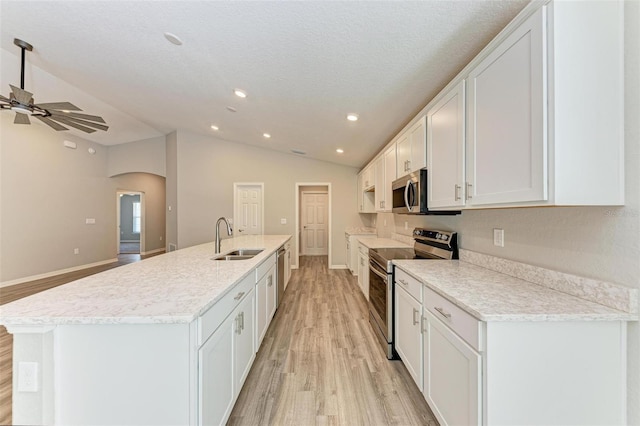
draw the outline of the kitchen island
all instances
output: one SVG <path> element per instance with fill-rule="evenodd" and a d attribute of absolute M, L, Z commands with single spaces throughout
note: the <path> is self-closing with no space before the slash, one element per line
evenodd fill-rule
<path fill-rule="evenodd" d="M 222 242 L 222 253 L 241 248 L 263 249 L 255 257 L 243 260 L 215 261 L 214 244 L 209 243 L 176 251 L 94 275 L 2 306 L 0 321 L 14 337 L 14 381 L 13 404 L 14 422 L 18 424 L 191 424 L 225 422 L 254 359 L 257 349 L 254 324 L 258 303 L 255 289 L 262 276 L 271 277 L 265 285 L 274 286 L 273 275 L 268 274 L 275 269 L 275 251 L 290 239 L 289 235 L 260 235 L 227 239 Z M 24 380 L 24 374 L 34 379 Z"/>

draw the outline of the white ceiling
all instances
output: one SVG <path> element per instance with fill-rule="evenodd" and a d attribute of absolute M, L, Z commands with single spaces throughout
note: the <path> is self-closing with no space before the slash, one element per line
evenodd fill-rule
<path fill-rule="evenodd" d="M 28 53 L 25 89 L 33 92 L 36 102 L 70 101 L 90 114 L 102 115 L 110 126 L 108 133 L 76 134 L 107 146 L 153 137 L 181 129 L 290 153 L 292 149 L 306 151 L 308 157 L 358 167 L 364 165 L 480 51 L 526 4 L 529 0 L 497 1 L 182 1 L 4 1 L 0 2 L 0 44 L 3 50 L 0 94 L 9 95 L 8 83 L 19 85 L 19 49 L 12 44 L 15 37 L 33 44 L 34 51 Z M 180 47 L 169 43 L 162 34 L 172 32 L 185 42 Z M 245 100 L 233 95 L 233 88 L 242 88 L 249 94 Z M 358 113 L 361 119 L 353 124 L 344 118 L 350 112 Z M 217 133 L 210 129 L 212 123 L 221 127 Z M 261 135 L 266 132 L 273 135 L 268 141 Z M 227 105 L 237 109 L 237 113 L 228 112 Z M 335 148 L 343 148 L 346 153 L 338 155 Z"/>

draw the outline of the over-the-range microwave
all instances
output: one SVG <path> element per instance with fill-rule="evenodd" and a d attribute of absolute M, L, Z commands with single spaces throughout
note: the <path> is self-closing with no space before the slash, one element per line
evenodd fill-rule
<path fill-rule="evenodd" d="M 400 214 L 442 215 L 453 215 L 460 214 L 460 211 L 437 211 L 429 210 L 427 203 L 428 199 L 428 170 L 424 168 L 395 180 L 392 184 L 392 212 Z"/>

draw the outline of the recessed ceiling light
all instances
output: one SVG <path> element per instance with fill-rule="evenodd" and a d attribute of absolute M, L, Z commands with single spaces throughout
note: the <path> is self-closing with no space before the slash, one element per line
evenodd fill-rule
<path fill-rule="evenodd" d="M 171 33 L 167 32 L 165 32 L 164 35 L 165 38 L 170 42 L 175 45 L 182 45 L 183 43 L 181 39 L 177 36 Z"/>
<path fill-rule="evenodd" d="M 358 114 L 352 113 L 351 113 L 347 115 L 347 119 L 350 121 L 357 121 L 359 117 Z"/>
<path fill-rule="evenodd" d="M 211 129 L 216 130 L 214 131 L 218 131 L 219 129 L 219 127 L 215 125 L 211 125 Z"/>
<path fill-rule="evenodd" d="M 335 150 L 337 151 L 336 152 L 341 154 L 344 153 L 344 150 L 340 148 L 339 148 Z"/>
<path fill-rule="evenodd" d="M 268 133 L 263 133 L 263 137 L 268 138 L 266 139 L 271 138 L 271 135 Z"/>
<path fill-rule="evenodd" d="M 247 93 L 243 90 L 239 89 L 234 89 L 234 94 L 237 96 L 241 98 L 245 98 L 247 97 Z"/>
<path fill-rule="evenodd" d="M 231 106 L 227 106 L 226 109 L 231 112 L 236 112 L 237 110 L 237 109 Z"/>

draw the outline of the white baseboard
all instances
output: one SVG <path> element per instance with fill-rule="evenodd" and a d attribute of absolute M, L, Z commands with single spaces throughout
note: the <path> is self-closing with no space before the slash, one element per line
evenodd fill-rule
<path fill-rule="evenodd" d="M 24 283 L 63 274 L 77 271 L 89 268 L 103 265 L 115 262 L 119 259 L 116 258 L 106 260 L 89 264 L 82 265 L 74 267 L 58 270 L 36 275 L 21 278 L 8 281 L 0 282 L 0 288 Z"/>
<path fill-rule="evenodd" d="M 124 243 L 140 243 L 140 240 L 122 240 L 119 242 Z"/>
<path fill-rule="evenodd" d="M 158 248 L 160 249 L 156 249 L 149 251 L 142 252 L 141 255 L 148 255 L 166 251 L 165 248 Z"/>
<path fill-rule="evenodd" d="M 346 264 L 340 264 L 336 265 L 333 265 L 329 266 L 329 269 L 348 269 Z"/>

